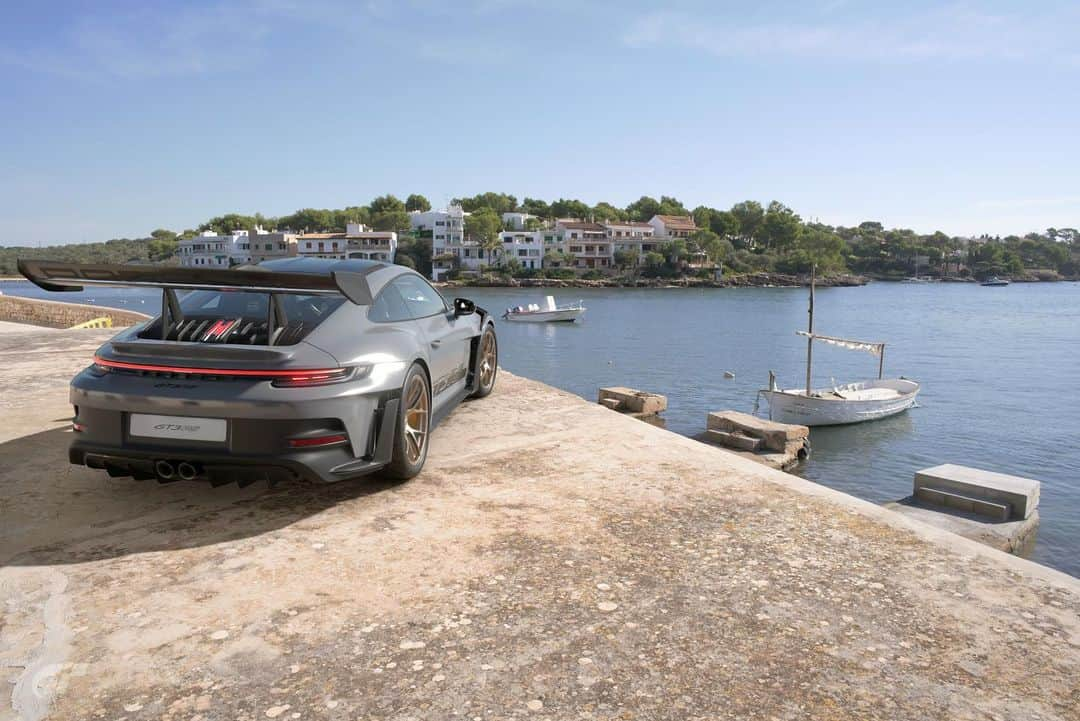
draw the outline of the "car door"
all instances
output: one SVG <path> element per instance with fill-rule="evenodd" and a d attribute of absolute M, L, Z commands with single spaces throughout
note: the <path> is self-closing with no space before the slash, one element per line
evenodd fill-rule
<path fill-rule="evenodd" d="M 457 318 L 439 292 L 418 275 L 408 274 L 395 279 L 393 283 L 428 342 L 432 385 L 433 404 L 436 408 L 453 399 L 464 389 L 467 377 L 470 343 L 473 333 L 468 317 Z"/>

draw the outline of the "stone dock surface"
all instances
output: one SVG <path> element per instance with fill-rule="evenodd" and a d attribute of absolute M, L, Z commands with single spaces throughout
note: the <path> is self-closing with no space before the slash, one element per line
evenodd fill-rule
<path fill-rule="evenodd" d="M 0 671 L 4 679 L 0 719 L 174 719 L 178 721 L 289 719 L 1080 719 L 1080 584 L 1071 577 L 977 544 L 503 371 L 490 398 L 462 405 L 434 434 L 426 470 L 413 481 L 395 485 L 369 480 L 327 486 L 225 487 L 118 480 L 67 465 L 67 381 L 109 331 L 54 331 L 2 326 L 0 341 Z"/>

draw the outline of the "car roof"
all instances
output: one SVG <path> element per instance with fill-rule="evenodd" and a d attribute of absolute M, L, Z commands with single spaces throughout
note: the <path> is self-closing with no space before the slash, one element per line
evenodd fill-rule
<path fill-rule="evenodd" d="M 260 262 L 257 267 L 279 272 L 302 273 L 327 276 L 336 271 L 364 274 L 372 297 L 376 296 L 389 281 L 404 274 L 413 274 L 423 279 L 423 276 L 404 266 L 385 261 L 361 259 L 335 259 L 300 257 L 291 257 Z"/>

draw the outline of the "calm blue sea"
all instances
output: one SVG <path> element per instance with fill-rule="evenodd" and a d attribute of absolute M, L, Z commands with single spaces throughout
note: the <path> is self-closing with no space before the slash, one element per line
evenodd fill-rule
<path fill-rule="evenodd" d="M 1032 558 L 1080 577 L 1080 283 L 1016 284 L 1000 289 L 968 284 L 874 284 L 861 288 L 819 289 L 815 325 L 821 333 L 888 342 L 885 375 L 905 375 L 923 383 L 919 407 L 900 416 L 868 424 L 812 430 L 813 457 L 799 472 L 806 478 L 875 502 L 894 500 L 909 495 L 915 470 L 948 461 L 1042 480 L 1041 523 Z M 626 385 L 668 395 L 667 428 L 689 436 L 703 431 L 707 412 L 723 409 L 750 411 L 772 368 L 784 386 L 799 386 L 804 380 L 805 341 L 793 332 L 806 326 L 807 293 L 802 289 L 652 289 L 568 290 L 558 294 L 559 301 L 583 300 L 589 309 L 583 322 L 571 325 L 499 324 L 501 361 L 510 370 L 594 400 L 599 386 Z M 876 377 L 876 357 L 821 345 L 815 346 L 815 384 Z M 499 315 L 506 306 L 543 301 L 543 291 L 528 289 L 467 289 L 459 292 Z M 69 299 L 155 313 L 157 294 L 96 290 Z M 38 296 L 47 295 L 26 283 L 2 283 L 4 293 Z M 724 379 L 724 370 L 735 372 L 735 379 Z"/>

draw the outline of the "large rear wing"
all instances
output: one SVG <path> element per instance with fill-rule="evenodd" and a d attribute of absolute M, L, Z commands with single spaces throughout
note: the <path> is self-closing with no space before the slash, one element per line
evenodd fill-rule
<path fill-rule="evenodd" d="M 17 265 L 19 272 L 40 288 L 52 292 L 81 291 L 86 286 L 120 286 L 157 288 L 169 291 L 186 290 L 240 290 L 273 294 L 331 295 L 340 294 L 356 305 L 371 305 L 373 296 L 366 275 L 385 266 L 375 264 L 362 272 L 346 271 L 333 271 L 328 275 L 275 271 L 253 266 L 230 269 L 209 269 L 168 266 L 114 265 L 58 262 L 41 260 L 19 259 Z"/>

